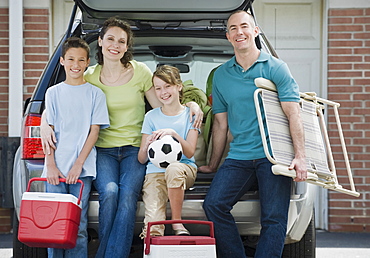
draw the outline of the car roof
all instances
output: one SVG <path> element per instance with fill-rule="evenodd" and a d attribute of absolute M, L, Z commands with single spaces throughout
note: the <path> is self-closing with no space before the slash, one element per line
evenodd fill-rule
<path fill-rule="evenodd" d="M 90 19 L 97 23 L 96 19 L 103 20 L 109 17 L 116 16 L 130 20 L 161 21 L 188 21 L 211 20 L 226 20 L 233 11 L 240 10 L 248 10 L 253 0 L 185 0 L 133 0 L 75 0 L 75 1 L 84 14 L 84 20 L 86 23 L 88 19 Z"/>

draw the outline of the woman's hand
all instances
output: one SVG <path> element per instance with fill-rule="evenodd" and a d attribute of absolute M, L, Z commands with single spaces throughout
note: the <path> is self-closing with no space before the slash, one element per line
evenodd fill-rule
<path fill-rule="evenodd" d="M 52 152 L 50 152 L 50 148 L 56 149 L 55 143 L 57 142 L 53 128 L 50 126 L 46 120 L 45 110 L 42 115 L 40 129 L 40 134 L 42 145 L 43 150 L 44 154 L 48 155 Z"/>
<path fill-rule="evenodd" d="M 201 125 L 202 125 L 203 117 L 203 113 L 199 106 L 196 102 L 189 102 L 185 104 L 190 108 L 190 122 L 193 122 L 193 115 L 194 117 L 194 121 L 193 126 L 196 128 L 200 129 Z"/>

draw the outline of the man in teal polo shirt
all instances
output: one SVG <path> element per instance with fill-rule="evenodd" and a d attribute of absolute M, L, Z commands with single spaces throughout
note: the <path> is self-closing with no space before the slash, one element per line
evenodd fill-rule
<path fill-rule="evenodd" d="M 285 63 L 258 49 L 254 42 L 258 34 L 258 28 L 255 24 L 252 16 L 244 11 L 237 11 L 229 17 L 226 34 L 227 38 L 234 48 L 235 56 L 216 70 L 213 80 L 213 110 L 214 114 L 212 155 L 208 166 L 199 167 L 200 172 L 215 172 L 220 162 L 226 143 L 226 136 L 229 129 L 233 137 L 228 155 L 224 162 L 215 175 L 203 206 L 209 220 L 214 221 L 218 257 L 245 257 L 244 247 L 234 220 L 230 212 L 233 207 L 240 198 L 253 185 L 258 183 L 261 208 L 261 228 L 260 238 L 256 251 L 255 257 L 281 257 L 286 234 L 291 185 L 291 178 L 273 175 L 271 171 L 272 164 L 267 159 L 263 149 L 253 98 L 253 94 L 256 88 L 253 80 L 259 76 L 273 81 L 276 85 L 281 106 L 289 121 L 289 125 L 295 152 L 295 158 L 291 161 L 290 169 L 296 169 L 296 176 L 295 181 L 303 181 L 307 179 L 304 144 L 304 134 L 300 114 L 298 86 Z"/>

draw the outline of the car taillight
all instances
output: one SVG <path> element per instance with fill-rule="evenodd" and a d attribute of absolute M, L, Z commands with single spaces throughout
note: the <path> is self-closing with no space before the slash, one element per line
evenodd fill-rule
<path fill-rule="evenodd" d="M 40 115 L 30 114 L 25 117 L 24 122 L 23 128 L 22 147 L 22 159 L 41 159 L 45 157 L 44 153 L 43 153 L 40 135 L 40 131 L 41 117 Z"/>

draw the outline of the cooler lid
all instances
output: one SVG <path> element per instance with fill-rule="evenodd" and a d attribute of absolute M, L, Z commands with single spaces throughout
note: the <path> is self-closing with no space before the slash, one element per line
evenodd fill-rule
<path fill-rule="evenodd" d="M 69 202 L 74 204 L 78 206 L 78 198 L 71 194 L 52 193 L 34 192 L 24 192 L 22 196 L 22 200 L 31 200 L 44 201 L 63 202 Z"/>
<path fill-rule="evenodd" d="M 215 238 L 213 238 L 209 236 L 161 236 L 159 237 L 152 237 L 151 240 L 151 244 L 154 245 L 215 245 Z"/>

